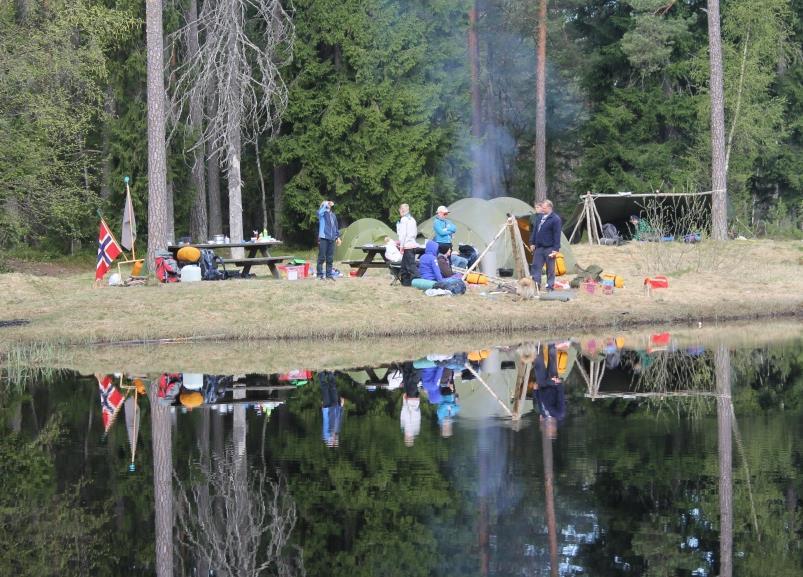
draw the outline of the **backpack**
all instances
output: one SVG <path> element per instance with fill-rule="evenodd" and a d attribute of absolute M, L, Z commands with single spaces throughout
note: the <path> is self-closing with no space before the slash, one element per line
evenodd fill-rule
<path fill-rule="evenodd" d="M 217 269 L 218 262 L 223 266 L 222 259 L 209 249 L 201 249 L 201 255 L 199 263 L 201 268 L 201 272 L 202 280 L 221 280 L 227 278 L 225 272 Z"/>
<path fill-rule="evenodd" d="M 179 282 L 179 268 L 177 263 L 170 253 L 159 253 L 155 259 L 155 270 L 158 281 L 162 283 L 168 283 Z"/>
<path fill-rule="evenodd" d="M 399 278 L 402 285 L 407 287 L 412 286 L 412 280 L 420 276 L 417 264 L 413 258 L 409 258 L 407 259 L 403 259 L 400 268 Z"/>
<path fill-rule="evenodd" d="M 460 295 L 466 293 L 466 285 L 461 279 L 457 278 L 451 278 L 434 284 L 433 288 L 437 289 L 441 289 L 450 291 L 454 295 Z"/>
<path fill-rule="evenodd" d="M 470 268 L 476 261 L 479 255 L 475 248 L 473 246 L 464 244 L 460 244 L 458 247 L 458 251 L 459 255 L 467 260 L 466 268 Z"/>
<path fill-rule="evenodd" d="M 602 237 L 600 240 L 600 244 L 605 245 L 617 245 L 621 242 L 622 238 L 616 226 L 610 223 L 606 223 L 602 225 Z"/>

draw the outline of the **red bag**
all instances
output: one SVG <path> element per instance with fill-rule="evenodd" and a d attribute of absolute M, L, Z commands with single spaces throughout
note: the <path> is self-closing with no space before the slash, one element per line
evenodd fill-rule
<path fill-rule="evenodd" d="M 648 286 L 652 289 L 661 288 L 669 288 L 669 281 L 667 277 L 662 275 L 652 277 L 646 277 L 644 280 L 644 285 Z"/>
<path fill-rule="evenodd" d="M 176 260 L 171 257 L 163 256 L 157 256 L 155 260 L 156 276 L 160 283 L 179 282 L 179 268 Z"/>

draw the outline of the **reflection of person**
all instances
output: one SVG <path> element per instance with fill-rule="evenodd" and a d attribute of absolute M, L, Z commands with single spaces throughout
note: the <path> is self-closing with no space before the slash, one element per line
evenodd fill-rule
<path fill-rule="evenodd" d="M 402 399 L 402 407 L 400 417 L 401 428 L 403 432 L 405 445 L 410 446 L 414 444 L 415 437 L 420 433 L 421 420 L 420 405 L 420 395 L 418 387 L 419 377 L 419 373 L 413 367 L 412 362 L 406 362 L 402 368 L 402 380 L 404 391 Z"/>
<path fill-rule="evenodd" d="M 449 369 L 447 374 L 443 374 L 441 385 L 439 390 L 441 399 L 437 411 L 437 416 L 443 438 L 452 436 L 452 427 L 455 417 L 459 414 L 460 409 L 454 385 L 453 372 Z"/>
<path fill-rule="evenodd" d="M 319 245 L 319 249 L 317 263 L 317 275 L 320 280 L 325 279 L 334 280 L 333 273 L 333 265 L 335 244 L 341 245 L 340 233 L 337 219 L 332 210 L 335 202 L 328 200 L 321 203 L 318 211 L 319 225 L 319 231 L 318 235 Z M 325 277 L 323 266 L 326 262 Z"/>
<path fill-rule="evenodd" d="M 546 264 L 547 274 L 547 291 L 553 290 L 555 277 L 555 261 L 561 246 L 561 235 L 562 223 L 560 218 L 553 210 L 553 205 L 551 201 L 545 199 L 541 204 L 543 215 L 540 220 L 534 218 L 534 224 L 530 239 L 530 246 L 533 252 L 533 258 L 531 271 L 533 280 L 541 289 L 542 269 Z"/>
<path fill-rule="evenodd" d="M 441 375 L 439 386 L 439 394 L 440 398 L 437 409 L 437 417 L 443 438 L 452 436 L 452 427 L 455 417 L 460 413 L 460 408 L 454 382 L 454 370 L 445 367 Z"/>
<path fill-rule="evenodd" d="M 322 371 L 318 375 L 322 399 L 322 414 L 323 418 L 322 433 L 322 437 L 327 446 L 334 447 L 338 446 L 339 442 L 339 435 L 342 422 L 342 417 L 344 400 L 338 394 L 336 383 L 335 373 L 331 371 Z"/>
<path fill-rule="evenodd" d="M 543 427 L 553 439 L 557 434 L 557 423 L 565 417 L 566 409 L 565 396 L 563 382 L 558 373 L 557 351 L 555 344 L 548 344 L 547 349 L 547 360 L 545 364 L 544 355 L 539 352 L 536 356 L 534 363 L 535 378 L 536 382 L 533 397 L 534 408 L 538 410 Z"/>

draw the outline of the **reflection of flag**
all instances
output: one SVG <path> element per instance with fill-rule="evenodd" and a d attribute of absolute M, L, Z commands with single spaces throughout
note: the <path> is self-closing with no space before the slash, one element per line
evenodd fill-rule
<path fill-rule="evenodd" d="M 127 250 L 132 250 L 137 236 L 135 216 L 129 188 L 127 191 L 123 214 L 122 224 L 121 245 Z"/>
<path fill-rule="evenodd" d="M 109 269 L 111 264 L 123 251 L 112 235 L 110 230 L 104 220 L 101 218 L 98 241 L 99 245 L 98 250 L 96 270 L 96 280 L 101 280 Z"/>
<path fill-rule="evenodd" d="M 123 404 L 124 396 L 113 384 L 111 376 L 105 376 L 95 375 L 98 381 L 100 392 L 100 398 L 104 431 L 107 432 L 112 424 L 118 412 Z"/>

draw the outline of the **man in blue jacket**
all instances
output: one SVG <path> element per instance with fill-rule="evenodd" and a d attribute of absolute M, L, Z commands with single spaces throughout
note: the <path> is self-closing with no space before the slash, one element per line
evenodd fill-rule
<path fill-rule="evenodd" d="M 561 245 L 561 238 L 562 222 L 559 216 L 553 210 L 553 205 L 551 201 L 545 200 L 541 203 L 542 211 L 541 220 L 535 219 L 530 239 L 530 247 L 533 252 L 533 260 L 531 270 L 533 280 L 540 289 L 542 277 L 541 271 L 545 264 L 547 269 L 547 291 L 553 290 L 555 278 L 555 260 Z"/>
<path fill-rule="evenodd" d="M 340 245 L 341 241 L 339 228 L 337 218 L 334 214 L 332 209 L 334 202 L 330 200 L 322 202 L 318 210 L 319 226 L 318 238 L 319 242 L 319 250 L 317 262 L 317 277 L 321 280 L 327 279 L 334 280 L 333 273 L 333 265 L 335 245 Z M 326 264 L 325 277 L 323 267 L 324 261 Z"/>

